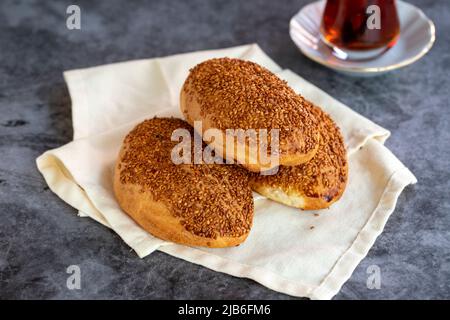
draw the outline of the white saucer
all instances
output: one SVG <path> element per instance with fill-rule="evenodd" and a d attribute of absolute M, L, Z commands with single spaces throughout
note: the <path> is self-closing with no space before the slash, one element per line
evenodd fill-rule
<path fill-rule="evenodd" d="M 406 66 L 416 61 L 426 54 L 431 48 L 435 40 L 435 28 L 433 22 L 418 8 L 408 3 L 401 1 L 397 1 L 397 7 L 400 23 L 400 35 L 396 45 L 380 56 L 368 61 L 357 61 L 341 60 L 334 56 L 331 49 L 320 40 L 320 27 L 325 1 L 321 0 L 305 6 L 290 20 L 290 37 L 305 56 L 323 65 L 343 73 L 360 76 L 365 76 L 376 75 Z"/>

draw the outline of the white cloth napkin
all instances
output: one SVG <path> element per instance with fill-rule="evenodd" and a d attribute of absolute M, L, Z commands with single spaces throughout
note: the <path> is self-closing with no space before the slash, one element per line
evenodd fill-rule
<path fill-rule="evenodd" d="M 390 133 L 347 107 L 289 70 L 283 70 L 266 55 L 257 45 L 253 44 L 220 50 L 204 51 L 159 58 L 119 63 L 85 69 L 64 72 L 72 101 L 74 140 L 59 148 L 47 151 L 37 159 L 37 165 L 51 190 L 80 212 L 113 229 L 142 258 L 157 250 L 206 267 L 235 276 L 250 278 L 271 289 L 291 295 L 321 299 L 330 299 L 336 294 L 371 247 L 394 209 L 399 195 L 405 186 L 417 182 L 414 176 L 383 144 Z M 166 242 L 154 237 L 142 229 L 120 209 L 115 199 L 112 188 L 113 167 L 124 136 L 139 122 L 155 115 L 180 117 L 178 95 L 189 69 L 205 59 L 224 56 L 241 58 L 254 61 L 266 67 L 288 82 L 296 91 L 320 106 L 331 115 L 342 130 L 349 155 L 349 182 L 343 197 L 329 209 L 318 211 L 302 211 L 282 205 L 255 194 L 255 210 L 254 225 L 246 242 L 238 247 L 219 249 L 189 247 Z"/>

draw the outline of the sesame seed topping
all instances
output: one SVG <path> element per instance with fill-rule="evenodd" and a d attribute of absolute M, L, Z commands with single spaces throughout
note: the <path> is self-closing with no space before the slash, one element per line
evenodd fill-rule
<path fill-rule="evenodd" d="M 224 58 L 208 60 L 195 66 L 191 71 L 183 88 L 188 96 L 195 96 L 200 106 L 200 114 L 210 120 L 216 128 L 224 130 L 229 128 L 252 129 L 280 129 L 280 151 L 281 155 L 301 153 L 305 154 L 315 149 L 319 141 L 318 132 L 318 123 L 313 114 L 305 106 L 305 99 L 297 94 L 282 80 L 267 69 L 255 63 L 238 59 Z"/>
<path fill-rule="evenodd" d="M 324 112 L 320 108 L 305 100 L 305 107 L 309 109 L 319 121 L 320 125 L 320 142 L 318 150 L 314 157 L 307 163 L 296 166 L 280 166 L 278 174 L 265 176 L 258 174 L 252 174 L 251 181 L 255 184 L 267 185 L 273 188 L 279 188 L 288 193 L 292 190 L 296 192 L 312 198 L 319 198 L 329 202 L 341 195 L 346 184 L 348 172 L 346 151 L 343 139 L 339 129 L 329 115 Z"/>
<path fill-rule="evenodd" d="M 248 183 L 248 176 L 245 170 L 236 165 L 202 164 L 185 164 L 175 165 L 171 159 L 171 151 L 178 141 L 171 141 L 172 132 L 176 129 L 184 128 L 190 131 L 192 138 L 194 133 L 192 127 L 186 122 L 180 119 L 170 118 L 154 118 L 140 123 L 126 136 L 120 161 L 120 182 L 124 184 L 132 184 L 140 186 L 140 192 L 149 192 L 154 200 L 165 204 L 187 231 L 199 236 L 217 239 L 217 237 L 239 237 L 249 232 L 252 224 L 253 214 L 253 206 L 252 193 Z"/>

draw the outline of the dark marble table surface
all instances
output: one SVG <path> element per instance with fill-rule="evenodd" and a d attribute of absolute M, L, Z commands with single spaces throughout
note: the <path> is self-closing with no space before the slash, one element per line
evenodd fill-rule
<path fill-rule="evenodd" d="M 400 197 L 396 209 L 376 243 L 335 299 L 409 299 L 450 298 L 450 108 L 449 101 L 450 79 L 450 6 L 448 1 L 420 0 L 414 1 L 436 24 L 437 40 L 431 52 L 412 66 L 375 78 L 361 79 L 342 76 L 312 62 L 300 54 L 288 36 L 288 21 L 307 1 L 95 1 L 17 1 L 1 0 L 0 6 L 0 298 L 48 299 L 67 298 L 150 298 L 217 298 L 288 299 L 292 297 L 272 291 L 251 280 L 237 278 L 209 270 L 159 252 L 141 259 L 113 232 L 90 219 L 76 217 L 76 211 L 50 191 L 36 168 L 35 158 L 45 151 L 66 144 L 72 137 L 70 100 L 62 76 L 64 70 L 133 59 L 154 57 L 203 49 L 220 48 L 255 42 L 283 67 L 294 71 L 362 114 L 390 130 L 393 134 L 386 144 L 418 177 L 418 184 L 407 188 Z M 67 30 L 66 25 L 66 7 L 73 3 L 81 6 L 81 30 Z M 68 290 L 66 267 L 79 264 L 82 274 L 82 290 Z M 381 289 L 369 290 L 366 285 L 368 266 L 376 264 L 381 268 Z"/>

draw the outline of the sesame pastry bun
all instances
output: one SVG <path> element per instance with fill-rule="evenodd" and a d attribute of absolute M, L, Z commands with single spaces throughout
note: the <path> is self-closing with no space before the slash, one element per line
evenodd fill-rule
<path fill-rule="evenodd" d="M 143 228 L 153 235 L 161 239 L 191 246 L 222 247 L 237 246 L 245 240 L 252 226 L 253 208 L 252 192 L 248 183 L 248 173 L 237 165 L 201 164 L 173 164 L 171 157 L 172 148 L 179 142 L 170 140 L 174 129 L 183 128 L 187 129 L 193 134 L 192 126 L 180 119 L 168 118 L 154 118 L 140 123 L 125 137 L 115 169 L 114 184 L 115 195 L 122 209 Z"/>
<path fill-rule="evenodd" d="M 180 108 L 187 122 L 194 126 L 194 121 L 202 121 L 202 131 L 212 128 L 221 130 L 224 137 L 227 129 L 268 129 L 279 129 L 279 150 L 269 151 L 269 155 L 275 155 L 279 161 L 269 163 L 266 159 L 259 157 L 259 149 L 249 149 L 250 139 L 240 142 L 234 139 L 234 147 L 226 147 L 226 137 L 221 142 L 215 139 L 205 140 L 215 151 L 218 155 L 228 159 L 233 159 L 250 171 L 259 172 L 271 169 L 279 165 L 292 166 L 308 162 L 315 154 L 319 144 L 319 132 L 318 123 L 313 114 L 305 106 L 305 100 L 294 92 L 286 83 L 271 72 L 255 63 L 237 59 L 222 58 L 208 60 L 199 64 L 192 69 L 183 86 L 180 95 Z M 268 144 L 260 143 L 258 136 L 255 146 L 264 146 L 264 151 Z"/>
<path fill-rule="evenodd" d="M 278 173 L 270 176 L 265 176 L 257 174 L 252 174 L 250 181 L 253 190 L 275 201 L 291 206 L 307 210 L 314 210 L 327 208 L 339 199 L 343 193 L 348 179 L 348 169 L 346 152 L 343 139 L 339 129 L 329 115 L 317 107 L 308 102 L 307 107 L 314 114 L 321 124 L 319 149 L 314 157 L 307 163 L 297 166 L 290 167 L 284 166 L 280 166 Z"/>

